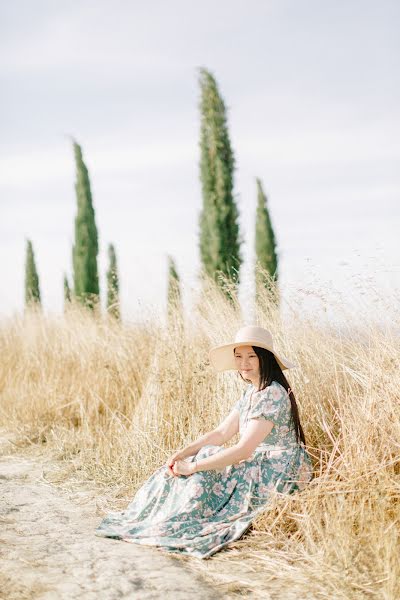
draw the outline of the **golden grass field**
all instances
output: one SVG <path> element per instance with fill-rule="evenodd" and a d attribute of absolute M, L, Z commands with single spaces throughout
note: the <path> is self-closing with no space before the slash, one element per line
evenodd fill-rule
<path fill-rule="evenodd" d="M 194 568 L 222 586 L 228 595 L 236 589 L 255 598 L 343 599 L 362 598 L 396 599 L 400 597 L 399 533 L 400 529 L 400 407 L 399 307 L 391 305 L 392 317 L 384 327 L 359 313 L 356 320 L 349 315 L 346 328 L 340 329 L 304 317 L 300 307 L 293 303 L 289 317 L 284 324 L 265 296 L 257 307 L 256 322 L 272 331 L 277 349 L 301 367 L 285 372 L 296 396 L 308 446 L 315 468 L 315 478 L 304 492 L 274 500 L 245 536 L 207 561 L 192 561 Z M 124 505 L 142 482 L 176 450 L 217 425 L 237 399 L 244 384 L 235 373 L 214 374 L 208 362 L 209 347 L 229 339 L 245 319 L 239 308 L 230 306 L 211 285 L 183 323 L 168 327 L 150 314 L 139 323 L 120 324 L 73 307 L 64 315 L 49 315 L 33 312 L 3 320 L 0 330 L 0 360 L 1 426 L 16 435 L 15 450 L 40 447 L 65 464 L 65 478 L 76 475 L 99 485 L 106 509 Z M 339 303 L 336 309 L 346 311 Z"/>

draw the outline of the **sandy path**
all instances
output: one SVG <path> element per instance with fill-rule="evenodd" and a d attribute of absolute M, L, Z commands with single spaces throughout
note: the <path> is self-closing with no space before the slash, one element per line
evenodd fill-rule
<path fill-rule="evenodd" d="M 155 599 L 160 598 L 212 600 L 222 597 L 213 588 L 178 559 L 164 555 L 158 550 L 115 540 L 96 537 L 93 532 L 100 519 L 96 514 L 94 501 L 83 505 L 74 500 L 68 492 L 46 482 L 42 476 L 42 466 L 39 459 L 12 455 L 0 458 L 0 598 L 15 599 L 33 598 L 48 600 L 52 599 L 111 600 L 125 598 Z"/>

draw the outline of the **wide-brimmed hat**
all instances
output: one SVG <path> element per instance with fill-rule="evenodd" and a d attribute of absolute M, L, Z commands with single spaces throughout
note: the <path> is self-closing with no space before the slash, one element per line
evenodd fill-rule
<path fill-rule="evenodd" d="M 242 328 L 236 333 L 234 342 L 229 343 L 211 348 L 209 355 L 211 363 L 217 371 L 232 370 L 237 370 L 237 366 L 234 357 L 234 348 L 242 346 L 257 346 L 271 351 L 275 357 L 282 370 L 287 369 L 296 368 L 297 366 L 275 351 L 273 347 L 273 343 L 272 334 L 266 329 L 256 326 L 247 326 Z"/>

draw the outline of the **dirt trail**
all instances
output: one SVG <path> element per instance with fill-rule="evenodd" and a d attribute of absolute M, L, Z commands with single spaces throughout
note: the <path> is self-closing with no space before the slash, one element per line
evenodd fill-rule
<path fill-rule="evenodd" d="M 95 536 L 94 530 L 100 519 L 96 512 L 95 499 L 81 504 L 66 491 L 46 482 L 43 476 L 43 469 L 40 459 L 21 456 L 12 455 L 0 457 L 0 598 L 15 599 L 49 599 L 110 600 L 125 598 L 153 599 L 164 598 L 178 600 L 216 600 L 222 596 L 179 560 L 162 554 L 159 550 Z"/>

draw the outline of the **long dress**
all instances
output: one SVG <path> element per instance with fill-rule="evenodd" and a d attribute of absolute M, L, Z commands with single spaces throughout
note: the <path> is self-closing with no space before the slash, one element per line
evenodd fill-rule
<path fill-rule="evenodd" d="M 267 508 L 271 493 L 291 493 L 302 490 L 312 478 L 312 462 L 303 444 L 297 443 L 291 415 L 291 404 L 286 389 L 274 380 L 266 389 L 257 392 L 251 383 L 233 407 L 239 411 L 239 436 L 243 433 L 249 418 L 264 418 L 275 423 L 271 432 L 256 449 L 250 458 L 225 468 L 200 471 L 188 476 L 174 476 L 169 474 L 166 465 L 159 467 L 138 490 L 125 511 L 109 513 L 95 531 L 96 535 L 123 540 L 127 542 L 157 547 L 164 552 L 178 553 L 206 559 L 244 534 L 259 513 Z M 187 460 L 201 459 L 219 452 L 224 447 L 207 444 Z"/>

